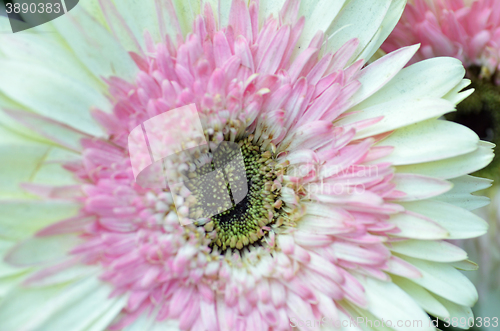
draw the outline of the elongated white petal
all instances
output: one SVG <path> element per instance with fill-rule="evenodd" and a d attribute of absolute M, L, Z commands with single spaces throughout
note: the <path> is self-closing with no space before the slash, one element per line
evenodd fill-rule
<path fill-rule="evenodd" d="M 406 209 L 427 217 L 433 220 L 444 228 L 449 232 L 449 239 L 458 239 L 473 238 L 485 234 L 488 227 L 487 223 L 481 218 L 473 213 L 453 205 L 439 201 L 429 200 L 424 201 L 406 202 L 401 203 Z"/>
<path fill-rule="evenodd" d="M 106 314 L 110 309 L 116 316 L 117 314 L 115 306 L 117 304 L 124 308 L 125 304 L 123 297 L 117 297 L 110 299 L 109 296 L 112 290 L 111 286 L 104 284 L 100 285 L 95 290 L 88 293 L 77 301 L 60 309 L 57 314 L 55 314 L 41 325 L 39 329 L 74 331 L 87 331 L 89 327 L 101 317 L 101 315 Z"/>
<path fill-rule="evenodd" d="M 7 61 L 0 61 L 0 88 L 5 95 L 37 113 L 71 126 L 91 135 L 104 136 L 103 132 L 90 115 L 89 111 L 93 106 L 102 109 L 110 109 L 110 103 L 103 94 L 92 88 L 76 81 L 67 76 L 60 74 L 34 64 L 29 64 L 17 61 Z"/>
<path fill-rule="evenodd" d="M 378 92 L 357 106 L 352 109 L 359 110 L 378 104 L 397 99 L 404 100 L 408 100 L 422 98 L 442 97 L 460 83 L 465 74 L 465 70 L 461 62 L 455 58 L 439 57 L 426 60 L 416 63 L 402 70 L 383 88 Z"/>
<path fill-rule="evenodd" d="M 64 260 L 72 249 L 83 242 L 76 235 L 70 234 L 72 235 L 63 235 L 48 237 L 33 237 L 26 240 L 13 247 L 11 251 L 8 252 L 5 258 L 10 264 L 23 267 L 24 266 L 30 266 L 39 264 L 43 265 L 50 262 L 55 262 Z"/>
<path fill-rule="evenodd" d="M 392 216 L 387 222 L 395 225 L 399 228 L 400 232 L 392 233 L 393 236 L 417 239 L 423 239 L 427 240 L 432 239 L 440 239 L 449 238 L 448 230 L 437 223 L 423 217 L 420 217 L 406 213 L 401 213 Z"/>
<path fill-rule="evenodd" d="M 394 329 L 399 330 L 435 330 L 428 323 L 429 318 L 411 297 L 403 290 L 391 282 L 383 282 L 372 278 L 358 277 L 358 279 L 364 286 L 368 302 L 369 311 L 381 319 L 394 321 L 401 320 L 417 320 L 422 321 L 422 325 L 403 326 L 393 325 Z"/>
<path fill-rule="evenodd" d="M 3 237 L 20 240 L 28 237 L 32 235 L 37 231 L 57 221 L 74 216 L 79 211 L 81 207 L 78 203 L 65 201 L 59 201 L 55 200 L 51 201 L 33 200 L 0 200 L 0 208 L 3 212 L 0 216 L 0 231 Z"/>
<path fill-rule="evenodd" d="M 460 177 L 476 171 L 485 167 L 491 162 L 494 156 L 493 151 L 490 147 L 486 147 L 481 145 L 474 151 L 466 154 L 440 160 L 416 164 L 397 166 L 395 171 L 403 173 L 412 173 L 445 179 Z"/>
<path fill-rule="evenodd" d="M 450 324 L 454 324 L 451 326 L 466 330 L 470 328 L 468 324 L 473 325 L 474 315 L 470 307 L 457 304 L 436 295 L 433 296 L 446 308 L 450 315 Z"/>
<path fill-rule="evenodd" d="M 478 295 L 474 286 L 467 277 L 451 266 L 446 264 L 416 259 L 408 257 L 404 257 L 405 260 L 419 269 L 423 276 L 422 278 L 410 279 L 414 282 L 434 293 L 447 299 L 455 303 L 471 307 L 478 300 Z"/>
<path fill-rule="evenodd" d="M 128 53 L 118 41 L 100 24 L 92 17 L 86 13 L 82 7 L 77 6 L 62 19 L 51 21 L 55 28 L 72 50 L 74 55 L 98 78 L 103 77 L 108 77 L 112 75 L 127 79 L 134 79 L 137 72 L 137 67 Z M 142 3 L 141 7 L 146 7 L 154 3 L 151 1 Z M 153 16 L 150 20 L 154 20 Z"/>
<path fill-rule="evenodd" d="M 453 89 L 443 96 L 443 98 L 452 102 L 455 104 L 458 104 L 473 93 L 475 89 L 471 88 L 468 89 L 464 91 L 461 91 L 472 83 L 469 79 L 464 79 L 456 85 Z"/>
<path fill-rule="evenodd" d="M 402 48 L 387 55 L 371 64 L 361 71 L 357 79 L 361 84 L 361 85 L 357 92 L 351 97 L 351 101 L 354 105 L 359 103 L 373 94 L 381 88 L 399 72 L 413 56 L 418 49 L 418 46 L 410 46 L 408 47 Z"/>
<path fill-rule="evenodd" d="M 449 182 L 431 177 L 412 174 L 395 174 L 393 181 L 396 185 L 396 189 L 407 194 L 395 200 L 402 201 L 408 201 L 421 200 L 436 196 L 448 191 L 452 188 L 452 184 Z"/>
<path fill-rule="evenodd" d="M 50 25 L 44 25 L 30 29 L 30 33 L 4 33 L 0 34 L 0 47 L 2 54 L 2 58 L 30 63 L 37 64 L 45 68 L 49 68 L 55 72 L 62 73 L 80 81 L 85 84 L 102 88 L 104 87 L 100 81 L 100 77 L 95 77 L 88 71 L 85 68 L 72 51 L 60 42 L 60 38 L 54 30 L 49 33 L 40 31 L 50 29 Z M 7 17 L 0 17 L 0 22 L 6 21 L 9 25 Z"/>
<path fill-rule="evenodd" d="M 478 270 L 479 266 L 474 262 L 469 260 L 461 260 L 463 261 L 459 261 L 450 263 L 449 264 L 457 269 L 467 271 L 473 271 Z"/>
<path fill-rule="evenodd" d="M 451 262 L 463 260 L 467 258 L 467 254 L 465 251 L 458 247 L 445 241 L 435 241 L 413 240 L 407 240 L 403 241 L 399 241 L 391 243 L 387 246 L 394 252 L 408 256 L 425 260 L 439 262 Z"/>
<path fill-rule="evenodd" d="M 26 270 L 25 268 L 21 268 L 13 266 L 9 264 L 3 259 L 1 260 L 0 261 L 0 282 L 1 284 L 1 279 L 7 277 L 7 278 L 12 277 L 21 273 Z M 5 256 L 5 255 L 15 244 L 15 242 L 7 240 L 0 238 L 0 256 Z"/>
<path fill-rule="evenodd" d="M 449 180 L 453 183 L 453 188 L 449 191 L 433 199 L 452 204 L 468 210 L 473 210 L 487 205 L 490 201 L 489 197 L 472 195 L 471 193 L 480 190 L 488 188 L 492 185 L 492 180 L 467 175 Z"/>
<path fill-rule="evenodd" d="M 436 98 L 423 98 L 410 101 L 397 100 L 391 101 L 364 109 L 360 112 L 347 116 L 336 123 L 338 125 L 345 125 L 354 123 L 359 121 L 371 119 L 383 116 L 381 121 L 357 132 L 355 138 L 360 139 L 390 131 L 416 123 L 443 115 L 454 110 L 454 105 L 448 101 Z"/>
<path fill-rule="evenodd" d="M 32 288 L 28 289 L 24 288 L 17 288 L 6 297 L 0 304 L 0 318 L 2 321 L 2 327 L 8 330 L 24 329 L 25 330 L 35 330 L 48 321 L 56 314 L 71 306 L 98 291 L 103 287 L 107 287 L 110 294 L 109 287 L 94 278 L 89 278 L 85 280 L 59 286 L 45 287 L 38 289 Z"/>
<path fill-rule="evenodd" d="M 122 310 L 125 307 L 127 299 L 126 296 L 123 296 L 114 301 L 114 302 L 108 309 L 100 313 L 103 313 L 88 327 L 87 331 L 101 331 L 106 329 L 118 315 Z"/>
<path fill-rule="evenodd" d="M 404 10 L 406 4 L 406 0 L 393 0 L 379 28 L 375 34 L 359 56 L 359 58 L 365 59 L 367 60 L 371 58 L 390 34 L 396 25 L 400 18 Z"/>
<path fill-rule="evenodd" d="M 475 151 L 478 147 L 479 138 L 473 131 L 466 127 L 452 122 L 441 120 L 431 119 L 426 121 L 420 122 L 400 129 L 396 131 L 388 137 L 376 145 L 381 146 L 390 146 L 394 147 L 394 151 L 386 157 L 377 160 L 377 162 L 390 162 L 395 165 L 404 165 L 434 161 L 461 155 Z"/>
<path fill-rule="evenodd" d="M 397 276 L 392 276 L 392 281 L 403 290 L 407 293 L 428 313 L 441 318 L 448 318 L 449 314 L 446 308 L 431 294 L 427 290 L 405 278 Z"/>
<path fill-rule="evenodd" d="M 308 1 L 302 1 L 299 10 L 299 15 L 305 15 L 306 20 L 303 31 L 296 46 L 296 52 L 299 52 L 307 47 L 314 36 L 319 31 L 327 31 L 330 27 L 346 2 L 346 0 L 333 1 L 327 0 L 310 0 Z M 264 1 L 267 3 L 274 3 L 275 1 Z M 276 1 L 278 3 L 281 1 Z"/>
<path fill-rule="evenodd" d="M 344 6 L 330 27 L 326 32 L 327 35 L 333 35 L 328 40 L 326 48 L 327 52 L 332 51 L 336 51 L 349 40 L 356 37 L 359 41 L 358 48 L 350 62 L 355 62 L 366 46 L 377 32 L 384 19 L 391 4 L 391 0 L 384 0 L 369 2 L 362 0 L 352 0 Z"/>
<path fill-rule="evenodd" d="M 423 260 L 439 262 L 451 262 L 465 260 L 467 257 L 467 253 L 462 249 L 445 241 L 410 240 L 406 240 L 404 241 L 399 241 L 391 243 L 389 247 L 391 251 L 408 256 Z"/>

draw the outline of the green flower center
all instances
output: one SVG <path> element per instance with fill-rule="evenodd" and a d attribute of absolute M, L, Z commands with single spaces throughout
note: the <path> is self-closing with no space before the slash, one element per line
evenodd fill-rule
<path fill-rule="evenodd" d="M 259 146 L 254 145 L 251 136 L 231 146 L 225 145 L 214 152 L 211 162 L 206 162 L 203 166 L 199 166 L 192 174 L 186 174 L 190 179 L 186 186 L 196 198 L 196 202 L 190 208 L 190 217 L 195 219 L 207 215 L 211 215 L 206 223 L 196 221 L 195 225 L 204 227 L 211 242 L 210 246 L 222 253 L 229 249 L 241 250 L 245 247 L 261 245 L 263 239 L 268 233 L 272 224 L 283 221 L 284 213 L 281 208 L 283 204 L 280 198 L 280 182 L 278 178 L 284 171 L 273 158 L 271 151 L 262 151 Z"/>

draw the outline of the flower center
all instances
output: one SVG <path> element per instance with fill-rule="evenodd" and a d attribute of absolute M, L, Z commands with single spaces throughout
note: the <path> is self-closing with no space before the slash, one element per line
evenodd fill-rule
<path fill-rule="evenodd" d="M 253 135 L 234 143 L 235 148 L 230 146 L 225 146 L 216 150 L 212 158 L 212 162 L 207 162 L 202 166 L 197 168 L 192 175 L 187 174 L 191 179 L 186 185 L 196 200 L 190 208 L 190 218 L 198 218 L 202 215 L 206 215 L 216 208 L 219 212 L 207 219 L 195 221 L 195 225 L 204 226 L 208 236 L 211 240 L 210 247 L 222 253 L 230 249 L 240 250 L 248 246 L 260 245 L 263 239 L 269 231 L 272 224 L 283 221 L 285 215 L 282 209 L 283 203 L 280 199 L 281 178 L 285 170 L 278 166 L 270 151 L 262 151 L 260 147 L 252 143 Z M 233 162 L 238 160 L 238 155 L 242 162 Z M 231 202 L 225 197 L 232 197 Z"/>

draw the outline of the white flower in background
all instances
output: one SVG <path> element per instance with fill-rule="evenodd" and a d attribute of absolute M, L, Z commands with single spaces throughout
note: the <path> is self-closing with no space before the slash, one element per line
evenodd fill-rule
<path fill-rule="evenodd" d="M 392 322 L 389 328 L 434 330 L 426 313 L 443 318 L 472 316 L 470 308 L 477 300 L 476 288 L 456 268 L 471 268 L 466 252 L 444 240 L 478 237 L 486 232 L 487 224 L 469 211 L 487 204 L 487 198 L 470 195 L 476 186 L 488 185 L 490 181 L 466 175 L 486 166 L 493 158 L 492 144 L 480 141 L 476 134 L 464 126 L 438 119 L 471 93 L 460 91 L 468 85 L 461 62 L 452 58 L 435 58 L 404 68 L 419 46 L 404 47 L 369 65 L 365 64 L 396 25 L 406 2 L 398 0 L 300 1 L 124 1 L 82 1 L 72 12 L 46 25 L 13 35 L 0 34 L 0 101 L 1 107 L 0 162 L 0 248 L 5 260 L 0 266 L 0 330 L 181 330 L 283 330 L 324 317 L 344 322 L 361 317 Z M 215 146 L 224 141 L 238 142 L 243 155 L 249 191 L 246 199 L 222 214 L 181 227 L 169 189 L 144 189 L 135 183 L 127 148 L 128 133 L 149 118 L 194 102 L 208 140 Z M 189 217 L 205 206 L 186 191 L 176 202 L 180 214 Z M 396 325 L 397 320 L 422 322 L 421 328 Z M 200 197 L 210 194 L 203 185 L 194 185 Z M 1 20 L 4 32 L 8 29 L 7 20 Z"/>

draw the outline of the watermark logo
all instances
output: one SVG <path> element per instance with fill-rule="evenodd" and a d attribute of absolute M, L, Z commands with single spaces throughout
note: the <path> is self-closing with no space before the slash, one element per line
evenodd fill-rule
<path fill-rule="evenodd" d="M 14 0 L 5 2 L 5 10 L 10 22 L 13 33 L 23 31 L 48 22 L 65 14 L 72 9 L 78 4 L 79 0 Z"/>
<path fill-rule="evenodd" d="M 208 218 L 228 210 L 243 200 L 248 192 L 248 187 L 243 156 L 239 147 L 236 143 L 224 141 L 218 144 L 207 142 L 201 122 L 195 104 L 190 104 L 158 115 L 146 121 L 132 130 L 128 138 L 128 145 L 133 173 L 137 184 L 144 188 L 164 189 L 168 186 L 176 208 L 180 223 L 184 225 L 191 223 L 197 219 Z M 185 210 L 188 204 L 190 211 Z"/>

